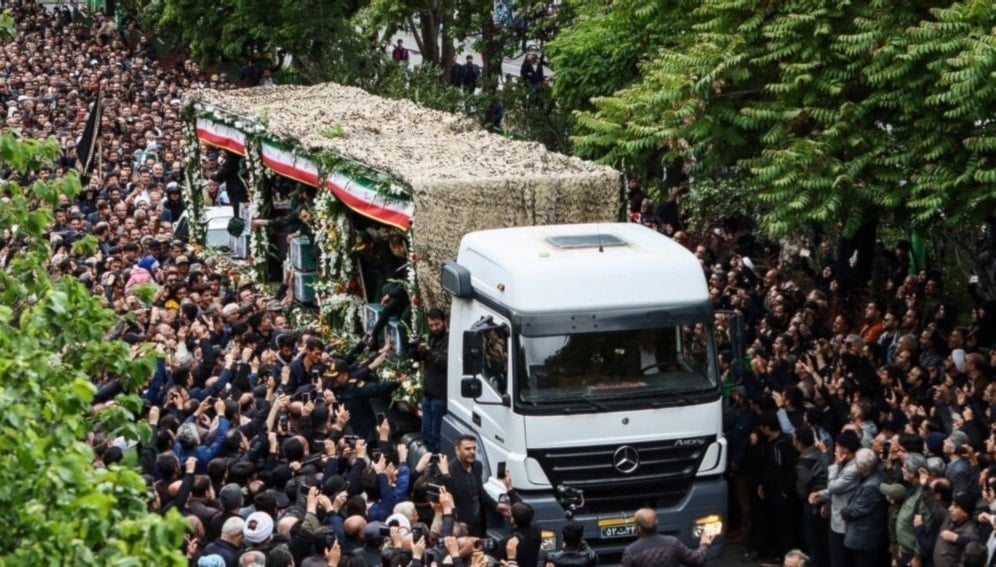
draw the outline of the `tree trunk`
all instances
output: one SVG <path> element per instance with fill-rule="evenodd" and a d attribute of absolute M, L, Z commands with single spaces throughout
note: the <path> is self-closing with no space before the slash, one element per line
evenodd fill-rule
<path fill-rule="evenodd" d="M 485 80 L 490 79 L 500 79 L 502 74 L 503 46 L 501 42 L 500 30 L 496 26 L 492 17 L 487 16 L 482 25 L 482 46 L 481 53 L 483 61 L 483 73 Z"/>
<path fill-rule="evenodd" d="M 443 23 L 441 31 L 441 41 L 442 47 L 440 56 L 441 80 L 445 83 L 449 84 L 449 74 L 452 67 L 456 62 L 456 51 L 454 46 L 453 39 L 450 34 L 450 28 L 452 24 L 451 19 L 446 18 Z"/>

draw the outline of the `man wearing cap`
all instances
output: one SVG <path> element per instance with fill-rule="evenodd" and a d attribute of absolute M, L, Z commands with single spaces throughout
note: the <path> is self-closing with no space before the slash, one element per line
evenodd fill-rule
<path fill-rule="evenodd" d="M 855 466 L 861 477 L 861 482 L 847 504 L 840 512 L 840 517 L 846 522 L 844 545 L 850 552 L 854 567 L 876 567 L 886 564 L 888 539 L 887 527 L 888 515 L 888 503 L 880 489 L 881 477 L 878 471 L 878 459 L 873 450 L 862 448 L 857 451 L 854 458 Z"/>
<path fill-rule="evenodd" d="M 862 480 L 854 461 L 854 456 L 861 446 L 860 439 L 853 429 L 845 429 L 836 437 L 835 456 L 834 463 L 829 466 L 827 489 L 809 494 L 809 502 L 814 505 L 830 501 L 830 542 L 829 546 L 830 566 L 835 567 L 848 567 L 852 564 L 851 553 L 845 546 L 846 523 L 841 516 L 841 510 L 845 507 Z"/>
<path fill-rule="evenodd" d="M 902 467 L 903 480 L 912 487 L 907 492 L 904 488 L 902 503 L 896 515 L 895 522 L 895 530 L 897 547 L 896 552 L 896 559 L 899 567 L 905 567 L 911 564 L 915 558 L 923 559 L 921 550 L 916 537 L 914 526 L 914 518 L 919 515 L 922 522 L 929 523 L 931 519 L 930 510 L 924 494 L 921 476 L 926 480 L 926 472 L 927 460 L 921 453 L 908 453 L 904 459 Z M 894 487 L 904 487 L 899 484 L 887 485 L 883 484 L 882 489 L 887 498 L 893 499 L 887 492 Z"/>
<path fill-rule="evenodd" d="M 933 552 L 933 565 L 938 566 L 959 565 L 962 555 L 967 544 L 978 539 L 978 532 L 975 522 L 972 517 L 977 503 L 978 497 L 976 492 L 963 492 L 954 494 L 952 501 L 947 510 L 947 515 L 942 521 Z"/>
<path fill-rule="evenodd" d="M 953 494 L 967 492 L 978 493 L 978 472 L 966 457 L 969 447 L 969 438 L 963 431 L 954 431 L 944 440 L 943 451 L 949 462 L 945 470 L 945 475 L 951 483 Z"/>
<path fill-rule="evenodd" d="M 356 434 L 372 443 L 377 441 L 376 420 L 373 408 L 370 403 L 372 398 L 389 396 L 400 384 L 395 381 L 368 382 L 368 372 L 386 357 L 387 351 L 382 348 L 374 362 L 364 367 L 358 368 L 341 359 L 333 359 L 332 366 L 326 371 L 326 376 L 333 379 L 333 386 L 337 399 L 346 405 L 350 415 L 350 424 Z M 390 347 L 390 343 L 386 343 L 386 347 Z"/>

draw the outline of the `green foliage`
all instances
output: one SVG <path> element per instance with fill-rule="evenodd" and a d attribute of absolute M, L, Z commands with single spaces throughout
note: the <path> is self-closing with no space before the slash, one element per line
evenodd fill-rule
<path fill-rule="evenodd" d="M 213 2 L 203 2 L 199 0 L 158 0 L 149 3 L 143 8 L 142 19 L 157 27 L 157 33 L 174 37 L 189 45 L 192 57 L 204 66 L 224 61 L 242 61 L 245 57 L 270 58 L 279 51 L 289 54 L 294 66 L 314 57 L 320 57 L 327 51 L 333 51 L 351 42 L 357 34 L 347 20 L 360 8 L 356 0 L 299 0 L 292 2 L 271 2 L 263 0 L 220 0 Z"/>
<path fill-rule="evenodd" d="M 513 139 L 533 141 L 543 144 L 549 150 L 568 154 L 571 148 L 570 133 L 574 122 L 572 114 L 554 100 L 551 90 L 547 88 L 535 89 L 517 81 L 505 84 L 502 90 L 492 89 L 474 98 L 472 110 L 477 120 L 487 128 L 492 129 L 492 105 L 495 100 L 500 101 L 505 112 L 501 133 Z"/>
<path fill-rule="evenodd" d="M 643 66 L 640 82 L 596 102 L 596 110 L 578 114 L 582 134 L 575 139 L 577 151 L 654 179 L 673 158 L 694 155 L 699 159 L 695 173 L 700 179 L 731 168 L 746 181 L 743 186 L 766 211 L 762 225 L 770 235 L 779 235 L 818 223 L 839 222 L 849 234 L 866 220 L 885 211 L 918 228 L 959 223 L 990 211 L 995 201 L 991 185 L 996 176 L 993 110 L 996 11 L 989 2 L 972 1 L 937 9 L 934 4 L 880 1 L 857 3 L 805 0 L 783 3 L 736 0 L 716 0 L 702 4 L 690 14 L 694 34 L 662 49 Z"/>
<path fill-rule="evenodd" d="M 91 416 L 90 411 L 95 389 L 90 377 L 118 376 L 127 392 L 134 392 L 150 375 L 154 365 L 148 356 L 130 356 L 128 344 L 103 340 L 116 318 L 76 278 L 49 279 L 45 268 L 49 255 L 46 233 L 60 195 L 72 197 L 79 191 L 79 180 L 73 175 L 52 184 L 38 182 L 23 186 L 11 179 L 0 190 L 3 206 L 0 216 L 0 232 L 14 236 L 17 245 L 8 249 L 8 262 L 0 273 L 0 373 L 0 519 L 5 535 L 0 540 L 0 565 L 186 565 L 181 548 L 184 523 L 176 514 L 165 520 L 147 511 L 148 491 L 142 478 L 135 469 L 113 466 L 108 470 L 93 467 L 94 452 L 82 439 L 95 427 L 112 438 L 119 435 L 136 440 L 149 435 L 149 429 L 134 422 L 142 403 L 134 394 L 120 397 L 115 407 Z M 58 144 L 52 139 L 43 142 L 17 139 L 10 133 L 0 134 L 0 165 L 22 174 L 57 156 Z M 0 28 L 7 28 L 9 16 L 0 16 Z"/>
<path fill-rule="evenodd" d="M 609 2 L 598 0 L 570 0 L 568 4 L 574 12 L 570 25 L 561 30 L 545 47 L 551 65 L 555 72 L 554 93 L 558 103 L 571 110 L 591 110 L 591 99 L 609 95 L 640 80 L 640 65 L 666 45 L 675 45 L 689 32 L 687 15 L 695 3 L 682 0 L 624 0 Z"/>

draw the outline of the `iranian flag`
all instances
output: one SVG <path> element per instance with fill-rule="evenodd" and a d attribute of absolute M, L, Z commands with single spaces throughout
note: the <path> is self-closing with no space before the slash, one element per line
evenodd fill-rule
<path fill-rule="evenodd" d="M 411 203 L 400 199 L 390 198 L 376 191 L 367 180 L 360 178 L 350 178 L 336 173 L 320 182 L 318 169 L 314 162 L 283 149 L 274 144 L 264 141 L 262 145 L 262 161 L 264 165 L 280 175 L 314 187 L 328 189 L 344 204 L 356 213 L 388 225 L 407 231 L 410 227 L 413 214 L 413 207 Z"/>
<path fill-rule="evenodd" d="M 246 156 L 246 135 L 242 132 L 232 127 L 203 118 L 197 118 L 196 123 L 196 133 L 198 138 L 202 141 L 213 146 L 228 150 L 242 156 Z"/>

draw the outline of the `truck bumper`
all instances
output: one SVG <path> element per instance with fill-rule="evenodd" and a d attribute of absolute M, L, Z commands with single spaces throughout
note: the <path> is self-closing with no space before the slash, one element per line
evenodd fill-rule
<path fill-rule="evenodd" d="M 725 479 L 719 476 L 697 480 L 684 498 L 676 506 L 656 509 L 660 533 L 677 537 L 691 549 L 698 548 L 698 541 L 693 535 L 694 524 L 697 519 L 717 514 L 725 524 L 727 516 L 727 485 Z M 617 555 L 622 553 L 626 546 L 635 540 L 636 536 L 625 529 L 625 524 L 631 522 L 635 509 L 620 510 L 616 513 L 588 514 L 582 508 L 574 514 L 574 520 L 584 526 L 584 537 L 588 544 L 601 555 Z M 553 496 L 546 492 L 519 493 L 522 498 L 535 509 L 534 523 L 545 531 L 552 531 L 557 536 L 557 548 L 561 546 L 560 531 L 565 521 L 565 510 Z M 720 556 L 723 549 L 724 539 L 722 535 L 715 539 L 710 549 L 710 557 Z M 609 525 L 616 526 L 617 537 L 604 537 L 603 528 Z"/>

